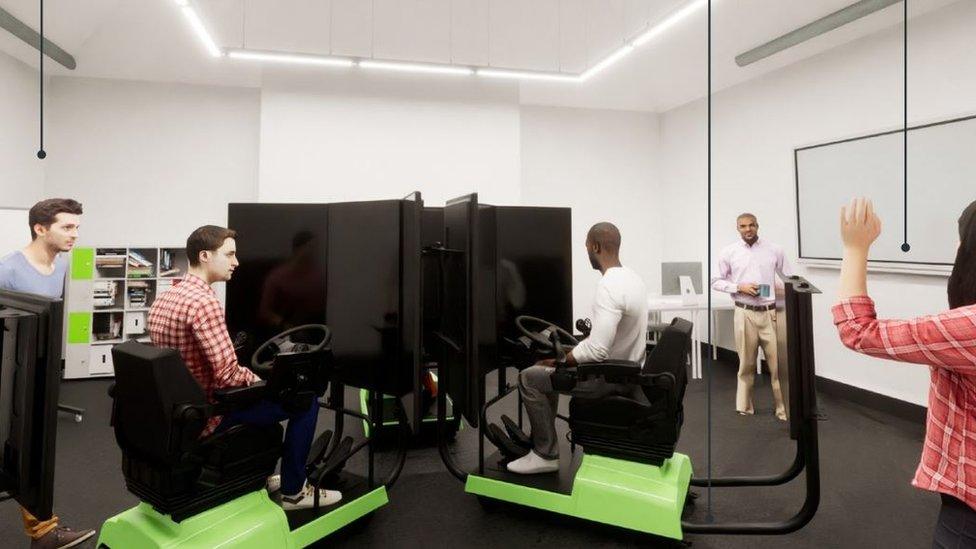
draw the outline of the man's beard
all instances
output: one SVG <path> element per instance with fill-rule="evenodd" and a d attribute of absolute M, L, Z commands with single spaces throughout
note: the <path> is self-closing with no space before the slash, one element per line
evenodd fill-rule
<path fill-rule="evenodd" d="M 600 269 L 600 265 L 595 254 L 592 252 L 588 252 L 588 257 L 591 265 L 593 269 L 599 270 Z"/>

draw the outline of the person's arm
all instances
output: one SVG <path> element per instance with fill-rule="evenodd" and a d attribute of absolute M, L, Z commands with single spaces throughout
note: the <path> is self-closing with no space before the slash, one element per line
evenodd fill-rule
<path fill-rule="evenodd" d="M 793 270 L 790 262 L 786 259 L 784 250 L 780 248 L 777 255 L 777 262 L 776 267 L 778 272 L 785 276 L 789 276 L 793 274 Z"/>
<path fill-rule="evenodd" d="M 228 387 L 245 386 L 259 381 L 258 376 L 248 369 L 241 367 L 238 362 L 235 351 L 226 326 L 223 313 L 217 300 L 203 302 L 192 315 L 191 326 L 194 336 L 204 353 L 208 362 L 213 369 L 214 380 L 217 387 Z"/>
<path fill-rule="evenodd" d="M 711 282 L 711 286 L 714 290 L 726 293 L 735 294 L 738 290 L 737 285 L 733 282 L 729 280 L 731 276 L 731 266 L 725 251 L 721 252 L 715 267 L 715 272 L 712 277 Z"/>
<path fill-rule="evenodd" d="M 833 307 L 834 321 L 843 344 L 853 350 L 872 356 L 950 369 L 969 374 L 976 374 L 976 308 L 966 307 L 951 310 L 938 315 L 925 316 L 910 320 L 877 320 L 874 302 L 867 294 L 867 260 L 870 247 L 881 233 L 881 221 L 875 213 L 870 199 L 858 198 L 841 209 L 840 226 L 844 249 L 838 294 L 839 303 Z"/>
<path fill-rule="evenodd" d="M 609 358 L 609 353 L 617 331 L 619 323 L 623 315 L 623 309 L 620 304 L 616 303 L 605 284 L 600 284 L 597 289 L 597 294 L 595 298 L 594 313 L 590 335 L 567 354 L 567 364 L 573 366 L 579 363 L 602 362 Z"/>
<path fill-rule="evenodd" d="M 843 344 L 853 350 L 870 356 L 949 369 L 966 374 L 976 374 L 976 307 L 964 307 L 948 311 L 937 315 L 925 316 L 909 320 L 877 320 L 874 301 L 869 297 L 861 295 L 845 299 L 833 307 L 834 321 Z"/>

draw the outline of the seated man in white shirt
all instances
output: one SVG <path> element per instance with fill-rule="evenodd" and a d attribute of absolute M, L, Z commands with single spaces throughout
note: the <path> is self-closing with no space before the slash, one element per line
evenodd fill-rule
<path fill-rule="evenodd" d="M 646 347 L 648 295 L 644 282 L 633 270 L 622 266 L 619 257 L 621 238 L 619 231 L 613 224 L 604 222 L 593 226 L 587 234 L 586 247 L 591 265 L 603 274 L 597 286 L 590 335 L 566 355 L 566 365 L 572 367 L 580 363 L 625 360 L 643 363 Z M 508 463 L 508 470 L 519 474 L 532 474 L 558 471 L 559 466 L 559 447 L 555 424 L 559 393 L 553 388 L 550 377 L 557 367 L 554 359 L 548 359 L 522 371 L 519 377 L 519 387 L 532 429 L 533 450 L 523 457 Z M 597 398 L 613 395 L 623 395 L 642 400 L 646 399 L 639 387 L 607 382 L 600 378 L 577 383 L 571 394 L 578 397 Z"/>

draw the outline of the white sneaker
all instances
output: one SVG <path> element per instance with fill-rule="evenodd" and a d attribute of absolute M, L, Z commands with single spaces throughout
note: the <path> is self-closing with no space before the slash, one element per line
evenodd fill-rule
<path fill-rule="evenodd" d="M 306 484 L 302 491 L 293 496 L 281 494 L 281 506 L 286 511 L 312 508 L 314 505 L 314 499 L 315 489 L 313 485 Z M 342 498 L 341 492 L 332 490 L 319 489 L 319 502 L 320 508 L 338 503 Z"/>
<path fill-rule="evenodd" d="M 266 487 L 269 494 L 276 492 L 280 490 L 281 480 L 280 474 L 273 474 L 267 478 Z"/>
<path fill-rule="evenodd" d="M 534 474 L 555 472 L 559 470 L 559 459 L 546 459 L 539 456 L 533 451 L 522 457 L 507 464 L 507 469 L 511 472 L 519 474 Z"/>

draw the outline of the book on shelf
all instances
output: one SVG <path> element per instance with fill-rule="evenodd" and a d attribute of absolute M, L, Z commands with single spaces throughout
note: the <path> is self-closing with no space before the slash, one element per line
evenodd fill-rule
<path fill-rule="evenodd" d="M 153 264 L 141 254 L 135 251 L 131 250 L 128 253 L 128 260 L 130 265 L 145 267 L 151 267 Z"/>

